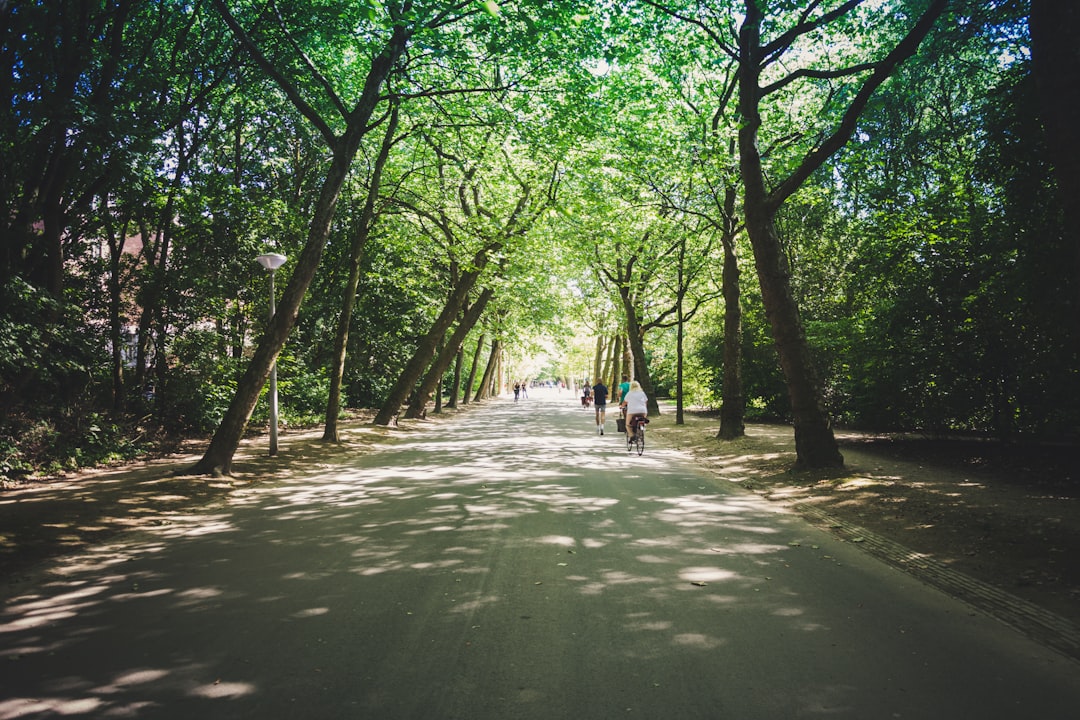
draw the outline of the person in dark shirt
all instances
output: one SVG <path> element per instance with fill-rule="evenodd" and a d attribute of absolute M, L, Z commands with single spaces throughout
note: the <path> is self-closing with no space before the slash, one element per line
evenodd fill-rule
<path fill-rule="evenodd" d="M 599 435 L 604 435 L 604 429 L 606 410 L 606 405 L 608 394 L 608 389 L 601 378 L 592 388 L 593 394 L 593 400 L 595 407 L 595 413 L 597 429 Z"/>

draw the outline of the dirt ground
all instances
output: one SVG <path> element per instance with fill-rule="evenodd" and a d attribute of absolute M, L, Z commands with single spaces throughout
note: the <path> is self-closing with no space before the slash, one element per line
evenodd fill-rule
<path fill-rule="evenodd" d="M 795 460 L 793 434 L 789 427 L 761 425 L 748 427 L 746 438 L 722 443 L 715 438 L 719 422 L 706 416 L 688 415 L 686 427 L 678 428 L 669 417 L 650 426 L 663 441 L 691 452 L 699 463 L 714 472 L 721 481 L 735 482 L 765 497 L 797 508 L 809 507 L 882 536 L 966 574 L 1080 624 L 1080 492 L 1075 447 L 1007 447 L 981 440 L 938 440 L 914 436 L 894 437 L 837 431 L 846 467 L 841 471 L 796 473 L 790 470 Z"/>
<path fill-rule="evenodd" d="M 980 441 L 937 441 L 915 437 L 884 437 L 838 432 L 847 467 L 838 472 L 796 473 L 790 470 L 795 458 L 793 432 L 788 426 L 750 425 L 745 438 L 723 443 L 715 439 L 718 423 L 713 417 L 687 413 L 685 426 L 677 426 L 668 412 L 649 424 L 649 438 L 687 451 L 720 482 L 732 482 L 793 508 L 811 507 L 882 536 L 1080 624 L 1080 477 L 1076 477 L 1075 447 L 1007 448 Z M 365 435 L 402 432 L 369 426 L 362 415 L 349 421 L 352 428 L 365 428 L 345 445 L 329 447 L 319 441 L 320 431 L 286 434 L 278 459 L 265 458 L 265 441 L 259 437 L 244 442 L 236 456 L 232 479 L 180 476 L 174 472 L 194 464 L 203 445 L 190 444 L 189 452 L 123 467 L 0 488 L 0 580 L 3 594 L 32 579 L 42 560 L 61 556 L 130 528 L 170 522 L 170 515 L 221 500 L 231 489 L 300 467 L 332 462 L 334 455 L 365 451 Z M 418 423 L 440 423 L 439 416 Z"/>

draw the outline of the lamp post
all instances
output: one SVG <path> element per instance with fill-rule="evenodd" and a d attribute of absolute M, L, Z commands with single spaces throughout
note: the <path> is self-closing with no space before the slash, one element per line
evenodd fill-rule
<path fill-rule="evenodd" d="M 278 408 L 276 358 L 270 370 L 270 437 L 269 456 L 276 456 L 278 449 Z M 261 266 L 269 272 L 269 320 L 272 321 L 276 312 L 275 303 L 274 278 L 276 270 L 286 262 L 287 258 L 283 255 L 276 253 L 260 254 L 256 259 Z"/>

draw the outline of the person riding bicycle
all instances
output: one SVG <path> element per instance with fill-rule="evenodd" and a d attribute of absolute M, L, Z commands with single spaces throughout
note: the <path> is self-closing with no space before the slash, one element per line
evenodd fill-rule
<path fill-rule="evenodd" d="M 627 418 L 626 429 L 628 439 L 632 437 L 639 423 L 643 420 L 647 420 L 647 407 L 648 399 L 637 380 L 629 382 L 629 390 L 622 399 L 620 407 L 625 409 Z"/>

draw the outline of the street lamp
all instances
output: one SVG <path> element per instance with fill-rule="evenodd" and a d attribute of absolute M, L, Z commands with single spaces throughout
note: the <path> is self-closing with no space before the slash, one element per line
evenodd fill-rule
<path fill-rule="evenodd" d="M 276 456 L 278 449 L 278 408 L 276 358 L 270 370 L 270 439 L 269 456 Z M 285 263 L 287 259 L 284 255 L 276 253 L 260 254 L 256 259 L 261 266 L 269 272 L 269 320 L 272 321 L 276 312 L 275 303 L 274 278 L 275 271 Z"/>

